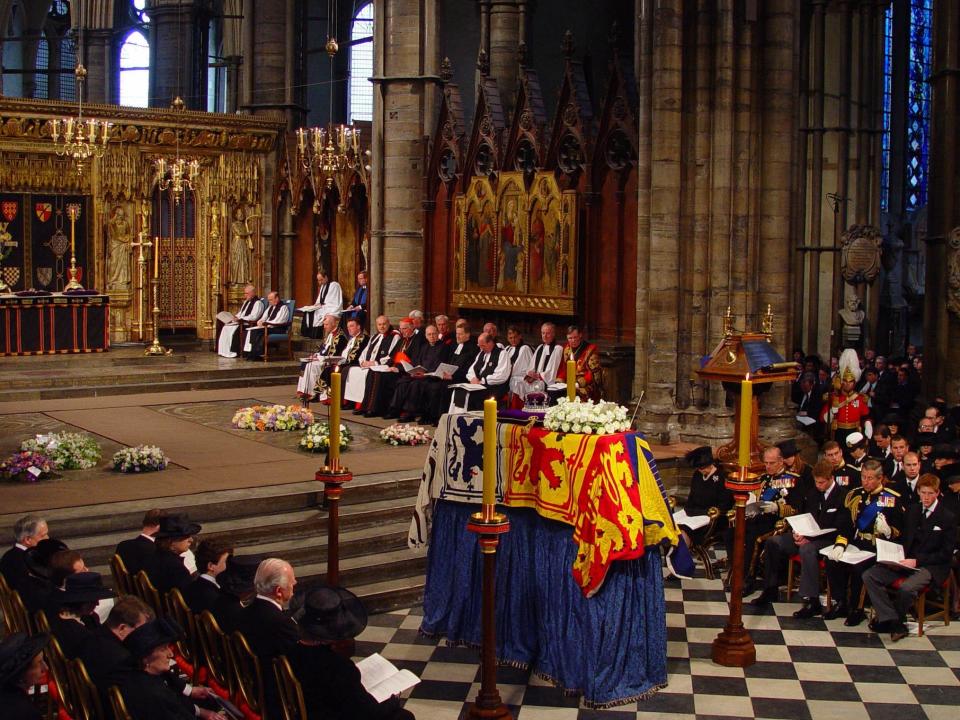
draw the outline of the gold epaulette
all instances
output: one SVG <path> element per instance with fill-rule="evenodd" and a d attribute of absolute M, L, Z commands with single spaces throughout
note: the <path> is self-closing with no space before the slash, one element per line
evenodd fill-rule
<path fill-rule="evenodd" d="M 893 496 L 899 498 L 902 496 L 899 492 L 895 490 L 890 487 L 884 487 L 883 490 Z"/>

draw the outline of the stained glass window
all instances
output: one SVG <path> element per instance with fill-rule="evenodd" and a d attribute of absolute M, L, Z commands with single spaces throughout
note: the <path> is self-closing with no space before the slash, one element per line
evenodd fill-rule
<path fill-rule="evenodd" d="M 145 36 L 138 29 L 129 33 L 121 46 L 120 55 L 120 105 L 139 107 L 148 107 L 149 81 L 149 44 Z"/>
<path fill-rule="evenodd" d="M 46 37 L 42 36 L 38 41 L 36 53 L 35 74 L 35 82 L 34 97 L 44 99 L 49 98 L 49 45 Z"/>
<path fill-rule="evenodd" d="M 887 212 L 889 208 L 890 180 L 891 122 L 892 86 L 893 74 L 893 7 L 892 3 L 886 8 L 884 26 L 884 70 L 883 93 L 883 127 L 881 156 L 882 162 L 880 184 L 881 193 L 880 204 L 881 212 Z"/>
<path fill-rule="evenodd" d="M 373 108 L 373 86 L 369 79 L 373 73 L 373 47 L 372 40 L 374 19 L 373 10 L 373 3 L 368 3 L 359 9 L 352 22 L 351 31 L 349 92 L 349 118 L 351 123 L 357 120 L 371 121 Z"/>
<path fill-rule="evenodd" d="M 927 81 L 931 71 L 932 55 L 931 39 L 932 27 L 932 0 L 911 0 L 910 16 L 907 115 L 906 172 L 905 211 L 914 210 L 926 205 L 928 170 L 930 101 L 930 87 Z"/>

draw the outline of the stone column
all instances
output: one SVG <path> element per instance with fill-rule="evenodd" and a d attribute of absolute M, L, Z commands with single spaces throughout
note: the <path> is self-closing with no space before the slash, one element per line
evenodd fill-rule
<path fill-rule="evenodd" d="M 150 88 L 149 97 L 150 107 L 168 108 L 176 96 L 182 97 L 188 109 L 199 109 L 192 82 L 195 75 L 192 63 L 194 56 L 192 23 L 193 16 L 191 3 L 178 5 L 177 0 L 148 0 L 147 7 L 150 17 L 150 53 L 151 69 L 149 82 Z"/>
<path fill-rule="evenodd" d="M 423 272 L 423 214 L 422 210 L 425 140 L 432 128 L 433 108 L 426 107 L 426 84 L 436 82 L 437 59 L 426 52 L 428 48 L 437 48 L 435 23 L 428 23 L 428 18 L 436 18 L 436 0 L 376 0 L 374 12 L 375 89 L 372 151 L 373 155 L 371 222 L 372 310 L 374 314 L 385 313 L 395 320 L 422 304 Z"/>
<path fill-rule="evenodd" d="M 94 103 L 114 103 L 112 92 L 113 67 L 110 38 L 112 32 L 108 29 L 87 29 L 84 36 L 86 45 L 85 64 L 87 75 L 84 100 Z"/>
<path fill-rule="evenodd" d="M 520 40 L 520 14 L 517 0 L 491 0 L 490 7 L 489 64 L 491 77 L 497 80 L 505 112 L 511 112 L 516 93 L 518 81 L 518 52 Z"/>

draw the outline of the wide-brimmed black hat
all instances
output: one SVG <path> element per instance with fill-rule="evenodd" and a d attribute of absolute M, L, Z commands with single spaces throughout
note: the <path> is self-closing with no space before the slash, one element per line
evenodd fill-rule
<path fill-rule="evenodd" d="M 202 526 L 197 523 L 191 522 L 186 514 L 172 514 L 161 518 L 158 531 L 155 536 L 156 539 L 169 538 L 182 538 L 194 536 L 200 532 Z"/>
<path fill-rule="evenodd" d="M 0 686 L 6 686 L 20 676 L 36 655 L 42 651 L 49 641 L 50 635 L 44 632 L 30 637 L 21 632 L 16 632 L 4 639 L 0 645 Z"/>
<path fill-rule="evenodd" d="M 50 559 L 58 552 L 69 549 L 65 542 L 51 537 L 40 541 L 26 553 L 26 563 L 30 572 L 40 577 L 49 579 L 51 573 L 50 566 Z"/>
<path fill-rule="evenodd" d="M 220 586 L 221 590 L 236 597 L 241 597 L 254 591 L 254 581 L 257 570 L 260 564 L 266 557 L 265 555 L 248 555 L 244 556 L 228 555 L 226 567 L 217 577 L 217 581 Z"/>
<path fill-rule="evenodd" d="M 183 636 L 183 632 L 180 626 L 171 619 L 161 617 L 146 623 L 128 634 L 123 642 L 132 657 L 138 660 L 148 656 L 155 648 L 175 642 Z"/>
<path fill-rule="evenodd" d="M 303 608 L 297 614 L 297 619 L 304 637 L 308 639 L 333 642 L 352 638 L 359 634 L 367 626 L 367 611 L 358 597 L 344 588 L 328 586 L 322 586 L 309 592 L 306 596 Z"/>
<path fill-rule="evenodd" d="M 791 438 L 776 443 L 776 446 L 780 451 L 783 458 L 788 458 L 796 456 L 799 452 L 795 439 Z"/>
<path fill-rule="evenodd" d="M 936 442 L 938 438 L 937 433 L 930 431 L 918 431 L 915 437 L 915 444 L 918 446 L 926 445 L 933 446 L 937 444 Z"/>
<path fill-rule="evenodd" d="M 96 572 L 81 572 L 68 575 L 65 580 L 64 591 L 55 595 L 57 601 L 61 604 L 94 602 L 115 596 L 112 590 L 103 586 L 101 574 Z"/>
<path fill-rule="evenodd" d="M 930 460 L 945 459 L 960 459 L 960 450 L 952 444 L 946 443 L 935 445 L 929 456 Z"/>
<path fill-rule="evenodd" d="M 701 446 L 690 451 L 685 455 L 685 459 L 689 466 L 696 468 L 705 467 L 714 464 L 713 452 L 711 446 Z"/>

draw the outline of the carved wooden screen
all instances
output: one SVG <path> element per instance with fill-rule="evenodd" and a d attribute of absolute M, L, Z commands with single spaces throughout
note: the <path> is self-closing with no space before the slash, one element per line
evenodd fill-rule
<path fill-rule="evenodd" d="M 186 191 L 182 200 L 178 204 L 170 193 L 157 190 L 154 197 L 152 234 L 156 243 L 159 239 L 159 303 L 161 327 L 175 329 L 197 328 L 197 241 L 196 234 L 195 199 L 192 191 Z"/>

